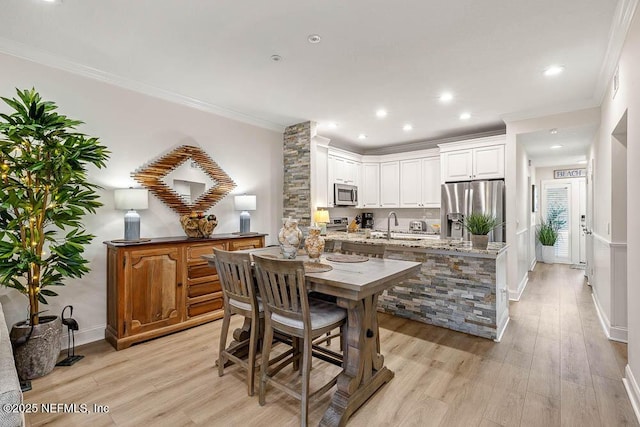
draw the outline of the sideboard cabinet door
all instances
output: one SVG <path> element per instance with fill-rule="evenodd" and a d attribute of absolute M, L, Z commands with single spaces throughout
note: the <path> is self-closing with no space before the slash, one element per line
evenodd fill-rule
<path fill-rule="evenodd" d="M 126 255 L 124 267 L 125 322 L 124 327 L 125 336 L 133 335 L 180 323 L 183 319 L 185 306 L 183 285 L 181 275 L 182 268 L 179 247 L 157 247 L 146 249 L 131 249 Z"/>

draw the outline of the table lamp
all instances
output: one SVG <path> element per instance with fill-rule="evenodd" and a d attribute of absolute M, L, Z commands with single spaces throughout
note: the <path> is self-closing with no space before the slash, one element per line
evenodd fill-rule
<path fill-rule="evenodd" d="M 327 223 L 330 222 L 329 214 L 328 210 L 317 210 L 314 215 L 314 220 L 316 223 L 321 229 L 320 235 L 326 235 L 327 231 Z"/>
<path fill-rule="evenodd" d="M 114 194 L 115 208 L 127 210 L 124 219 L 124 240 L 140 240 L 140 215 L 135 211 L 149 208 L 148 207 L 148 189 L 130 188 L 126 189 L 118 189 L 114 190 Z"/>
<path fill-rule="evenodd" d="M 240 230 L 239 234 L 250 233 L 250 215 L 248 211 L 252 211 L 256 210 L 256 195 L 236 195 L 234 199 L 235 210 L 243 211 L 240 214 Z"/>

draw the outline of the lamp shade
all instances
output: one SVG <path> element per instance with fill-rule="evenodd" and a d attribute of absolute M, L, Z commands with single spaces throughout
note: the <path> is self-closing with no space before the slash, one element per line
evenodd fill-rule
<path fill-rule="evenodd" d="M 326 210 L 319 210 L 315 212 L 314 217 L 314 221 L 317 223 L 328 223 L 330 220 L 329 216 L 329 212 Z"/>
<path fill-rule="evenodd" d="M 134 210 L 148 209 L 148 189 L 131 188 L 126 189 L 118 189 L 114 190 L 115 209 Z"/>
<path fill-rule="evenodd" d="M 256 210 L 256 195 L 236 195 L 234 199 L 235 210 L 244 211 L 251 211 Z"/>

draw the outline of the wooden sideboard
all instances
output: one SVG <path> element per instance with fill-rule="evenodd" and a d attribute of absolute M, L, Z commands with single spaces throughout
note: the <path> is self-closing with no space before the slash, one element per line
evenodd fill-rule
<path fill-rule="evenodd" d="M 213 252 L 213 248 L 236 250 L 264 247 L 265 234 L 250 235 L 221 234 L 205 239 L 178 237 L 155 238 L 144 242 L 124 242 L 110 241 L 104 242 L 107 246 L 107 325 L 104 338 L 119 351 L 133 344 L 212 321 L 223 317 L 223 302 L 221 288 L 215 268 L 209 266 L 202 256 Z"/>

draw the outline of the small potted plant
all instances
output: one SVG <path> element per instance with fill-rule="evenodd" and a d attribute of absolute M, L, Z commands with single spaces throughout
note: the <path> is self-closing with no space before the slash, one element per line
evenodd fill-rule
<path fill-rule="evenodd" d="M 477 249 L 487 249 L 488 241 L 488 234 L 494 229 L 500 225 L 495 217 L 489 214 L 479 213 L 472 213 L 464 218 L 463 224 L 465 228 L 471 235 L 472 246 Z"/>

